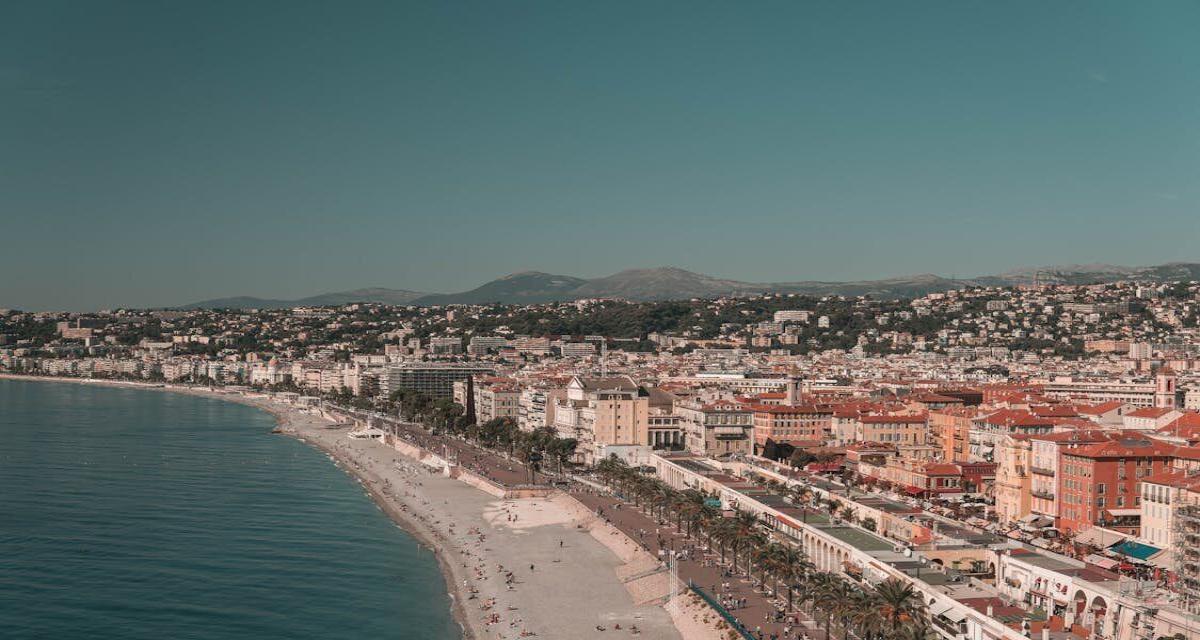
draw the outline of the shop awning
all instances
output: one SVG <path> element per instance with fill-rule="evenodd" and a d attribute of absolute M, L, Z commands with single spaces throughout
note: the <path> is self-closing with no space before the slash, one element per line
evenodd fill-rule
<path fill-rule="evenodd" d="M 1131 536 L 1117 532 L 1097 527 L 1093 527 L 1079 534 L 1075 538 L 1075 543 L 1080 544 L 1088 544 L 1097 547 L 1110 547 L 1127 539 Z"/>
<path fill-rule="evenodd" d="M 936 616 L 941 615 L 951 609 L 952 605 L 948 603 L 939 602 L 929 605 L 929 614 L 932 616 Z"/>
<path fill-rule="evenodd" d="M 1118 566 L 1119 562 L 1113 559 L 1100 556 L 1096 554 L 1090 554 L 1084 558 L 1085 561 L 1092 564 L 1107 570 L 1112 570 Z"/>
<path fill-rule="evenodd" d="M 1037 514 L 1031 514 L 1026 516 L 1019 521 L 1021 527 L 1028 530 L 1035 529 L 1039 529 L 1053 526 L 1055 519 Z"/>
<path fill-rule="evenodd" d="M 961 622 L 966 619 L 966 613 L 952 608 L 939 615 L 944 618 L 956 623 Z"/>
<path fill-rule="evenodd" d="M 1114 517 L 1119 517 L 1140 516 L 1141 510 L 1137 508 L 1119 508 L 1115 509 L 1108 509 L 1107 513 Z"/>
<path fill-rule="evenodd" d="M 1161 549 L 1148 545 L 1130 540 L 1126 540 L 1109 547 L 1111 551 L 1140 561 L 1145 561 L 1162 551 Z"/>

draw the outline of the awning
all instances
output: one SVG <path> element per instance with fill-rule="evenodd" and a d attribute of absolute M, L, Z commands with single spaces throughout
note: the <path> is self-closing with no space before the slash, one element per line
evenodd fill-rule
<path fill-rule="evenodd" d="M 929 606 L 929 614 L 932 616 L 936 616 L 941 615 L 951 609 L 952 605 L 948 603 L 936 602 Z"/>
<path fill-rule="evenodd" d="M 1118 566 L 1119 562 L 1113 559 L 1100 556 L 1096 554 L 1090 554 L 1084 558 L 1085 561 L 1092 564 L 1107 570 L 1111 570 Z"/>
<path fill-rule="evenodd" d="M 1108 509 L 1106 512 L 1115 517 L 1140 516 L 1141 512 L 1140 508 L 1121 508 L 1119 509 Z"/>
<path fill-rule="evenodd" d="M 1141 561 L 1145 561 L 1162 551 L 1161 549 L 1148 545 L 1130 540 L 1126 540 L 1110 546 L 1110 550 L 1125 556 Z"/>
<path fill-rule="evenodd" d="M 1151 557 L 1147 562 L 1152 566 L 1160 569 L 1171 570 L 1175 568 L 1175 563 L 1172 554 L 1164 552 Z"/>
<path fill-rule="evenodd" d="M 966 619 L 966 613 L 952 608 L 941 613 L 941 616 L 953 622 L 958 623 Z"/>
<path fill-rule="evenodd" d="M 908 486 L 903 490 L 910 495 L 917 496 L 923 494 L 926 490 L 922 488 L 914 486 Z"/>
<path fill-rule="evenodd" d="M 1054 519 L 1037 514 L 1030 514 L 1021 519 L 1019 522 L 1022 528 L 1027 529 L 1038 529 L 1048 527 L 1054 525 Z"/>
<path fill-rule="evenodd" d="M 1131 536 L 1117 532 L 1097 527 L 1093 527 L 1075 536 L 1075 544 L 1087 544 L 1099 547 L 1108 547 L 1128 539 Z"/>

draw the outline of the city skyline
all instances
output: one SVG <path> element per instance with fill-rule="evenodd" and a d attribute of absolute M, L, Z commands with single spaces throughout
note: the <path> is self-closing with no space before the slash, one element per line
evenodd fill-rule
<path fill-rule="evenodd" d="M 130 3 L 120 9 L 43 3 L 16 8 L 0 29 L 0 203 L 8 242 L 0 266 L 10 277 L 0 284 L 0 306 L 45 309 L 169 306 L 234 294 L 287 298 L 372 286 L 439 292 L 463 291 L 504 274 L 528 269 L 587 278 L 662 264 L 741 281 L 875 279 L 922 273 L 962 278 L 1039 265 L 1098 262 L 1143 265 L 1195 260 L 1200 87 L 1186 80 L 1198 52 L 1190 31 L 1200 9 L 1183 3 L 1134 8 L 1117 3 L 1080 6 L 937 4 L 916 9 L 878 6 L 671 7 L 366 4 L 335 10 L 317 4 L 164 6 Z"/>

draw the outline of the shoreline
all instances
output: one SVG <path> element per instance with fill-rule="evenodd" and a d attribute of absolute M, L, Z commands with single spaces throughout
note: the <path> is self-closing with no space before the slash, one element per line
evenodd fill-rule
<path fill-rule="evenodd" d="M 526 637 L 512 634 L 520 632 L 543 638 L 562 637 L 562 628 L 574 624 L 577 636 L 612 636 L 601 632 L 601 626 L 640 626 L 648 637 L 714 639 L 722 636 L 719 629 L 709 625 L 709 612 L 681 593 L 675 604 L 641 596 L 643 590 L 659 591 L 663 585 L 652 580 L 630 580 L 633 570 L 655 560 L 620 531 L 602 522 L 572 496 L 560 492 L 549 498 L 501 499 L 459 480 L 446 478 L 425 468 L 421 462 L 377 441 L 346 439 L 347 427 L 321 414 L 281 403 L 260 392 L 225 391 L 220 388 L 87 378 L 0 374 L 0 378 L 165 391 L 234 402 L 262 410 L 274 416 L 280 433 L 320 451 L 357 482 L 379 509 L 419 544 L 431 551 L 439 566 L 450 602 L 450 611 L 465 640 Z M 536 558 L 540 567 L 546 562 L 562 563 L 563 557 L 546 560 L 546 548 L 525 538 L 536 528 L 564 544 L 562 537 L 580 533 L 577 548 L 593 545 L 599 548 L 578 550 L 565 565 L 550 568 L 571 574 L 561 579 L 568 583 L 595 583 L 571 602 L 550 606 L 550 601 L 563 596 L 556 582 L 543 582 L 542 572 L 526 574 L 501 565 L 502 559 L 510 568 Z M 554 584 L 556 593 L 523 589 L 524 584 Z M 596 630 L 580 626 L 583 617 L 594 617 Z M 477 602 L 488 615 L 481 618 L 467 603 Z M 508 626 L 487 617 L 508 616 Z M 547 632 L 526 631 L 527 626 L 544 628 Z M 502 542 L 494 548 L 485 545 L 496 539 Z M 510 603 L 501 611 L 500 597 Z M 596 605 L 594 614 L 582 605 Z M 505 534 L 519 536 L 505 542 Z M 528 621 L 526 611 L 536 612 Z M 608 598 L 596 595 L 602 589 Z"/>
<path fill-rule="evenodd" d="M 474 627 L 463 605 L 466 596 L 461 588 L 462 578 L 445 558 L 447 551 L 435 540 L 435 536 L 421 523 L 396 505 L 376 488 L 375 483 L 343 452 L 318 440 L 306 437 L 294 427 L 298 419 L 318 420 L 329 425 L 337 424 L 328 418 L 264 398 L 251 398 L 236 392 L 224 392 L 208 387 L 88 378 L 80 378 L 0 373 L 0 380 L 11 380 L 103 386 L 113 388 L 125 388 L 176 393 L 232 402 L 264 411 L 273 417 L 280 431 L 278 435 L 285 435 L 323 453 L 334 462 L 335 466 L 355 480 L 379 509 L 397 526 L 433 555 L 439 566 L 450 602 L 450 614 L 461 630 L 463 640 L 478 640 L 482 637 Z"/>

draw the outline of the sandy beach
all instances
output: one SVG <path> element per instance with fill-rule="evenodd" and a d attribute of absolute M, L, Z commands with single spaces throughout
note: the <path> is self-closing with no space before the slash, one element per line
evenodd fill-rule
<path fill-rule="evenodd" d="M 335 463 L 353 475 L 383 511 L 435 553 L 446 579 L 455 615 L 468 638 L 599 638 L 637 635 L 649 638 L 719 639 L 712 610 L 683 594 L 667 605 L 671 578 L 658 562 L 622 533 L 598 519 L 573 497 L 560 493 L 544 498 L 503 500 L 463 482 L 443 476 L 377 440 L 348 438 L 349 428 L 315 414 L 264 398 L 192 387 L 4 375 L 0 377 L 146 388 L 211 397 L 247 404 L 268 411 L 278 419 L 282 431 L 326 452 Z"/>

